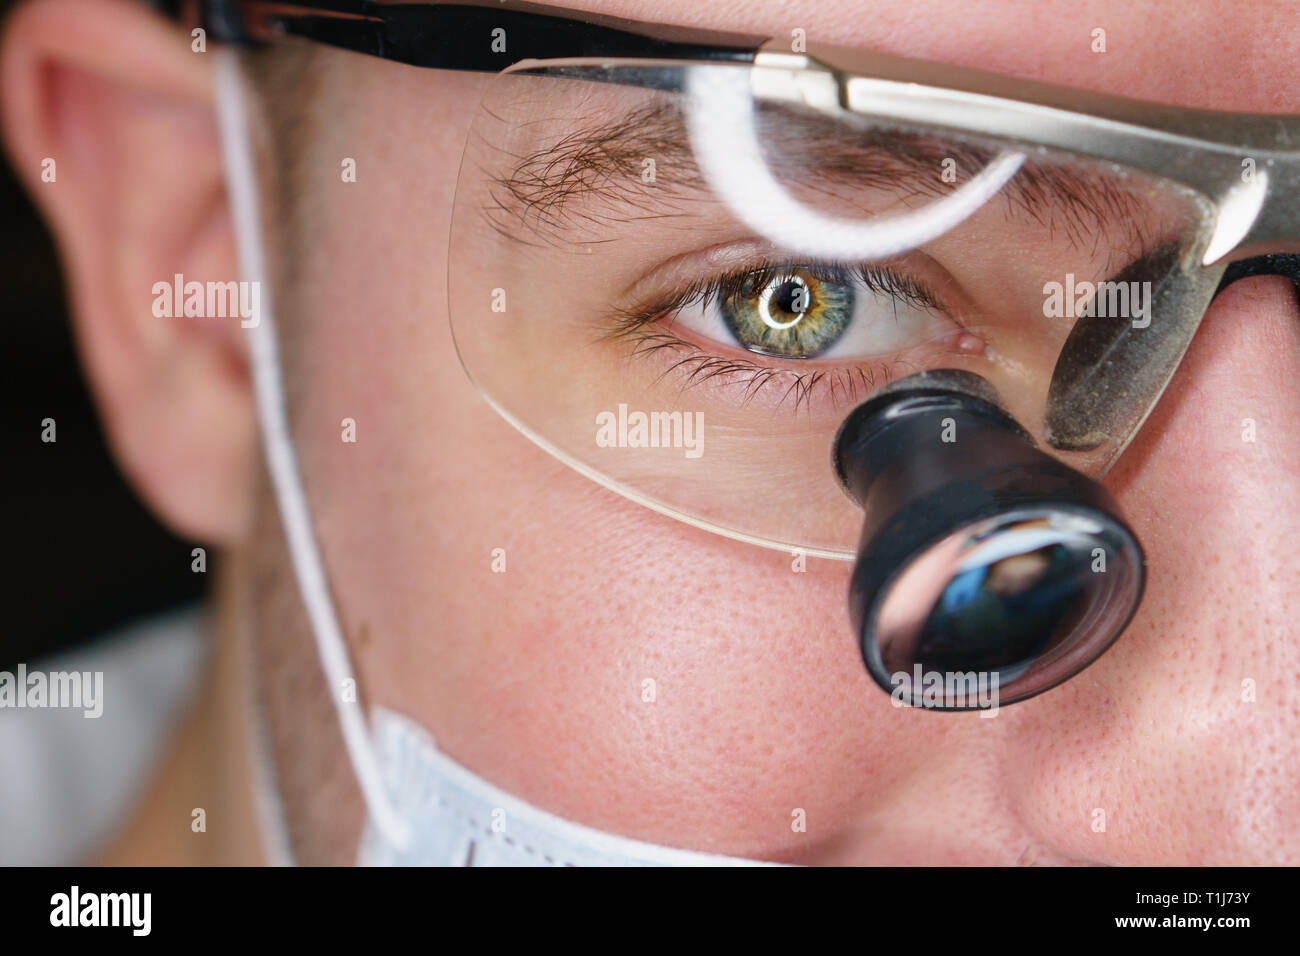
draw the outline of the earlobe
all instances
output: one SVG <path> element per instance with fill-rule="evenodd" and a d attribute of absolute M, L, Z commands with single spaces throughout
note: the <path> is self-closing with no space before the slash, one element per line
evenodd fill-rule
<path fill-rule="evenodd" d="M 33 0 L 14 11 L 0 49 L 0 94 L 4 135 L 14 166 L 51 224 L 62 255 L 80 351 L 110 442 L 123 470 L 160 517 L 181 533 L 220 544 L 240 537 L 249 516 L 255 425 L 245 354 L 248 329 L 242 328 L 236 256 L 224 186 L 211 91 L 211 54 L 195 50 L 188 32 L 132 0 Z M 158 309 L 160 283 L 181 288 L 180 312 Z M 194 297 L 194 283 L 215 293 Z"/>

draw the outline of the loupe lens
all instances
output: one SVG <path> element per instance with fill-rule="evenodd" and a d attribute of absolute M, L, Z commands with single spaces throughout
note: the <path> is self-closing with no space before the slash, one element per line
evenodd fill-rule
<path fill-rule="evenodd" d="M 907 378 L 862 406 L 846 421 L 836 445 L 836 463 L 846 487 L 868 513 L 850 595 L 851 611 L 872 678 L 903 703 L 930 708 L 964 710 L 1011 703 L 1047 690 L 1089 665 L 1120 635 L 1140 601 L 1144 579 L 1143 552 L 1108 493 L 1098 484 L 1036 449 L 1027 434 L 995 404 L 991 387 L 970 373 L 946 371 Z"/>

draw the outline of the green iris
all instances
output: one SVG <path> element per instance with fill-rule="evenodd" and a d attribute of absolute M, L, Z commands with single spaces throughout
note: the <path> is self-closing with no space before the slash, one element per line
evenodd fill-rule
<path fill-rule="evenodd" d="M 774 273 L 757 273 L 742 283 L 738 289 L 722 298 L 719 304 L 722 317 L 739 344 L 756 353 L 793 358 L 810 358 L 824 352 L 842 336 L 852 318 L 855 295 L 851 285 L 824 281 L 805 269 L 794 268 Z"/>

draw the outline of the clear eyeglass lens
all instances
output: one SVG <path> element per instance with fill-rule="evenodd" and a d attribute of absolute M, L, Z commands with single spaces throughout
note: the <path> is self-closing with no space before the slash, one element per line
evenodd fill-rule
<path fill-rule="evenodd" d="M 930 368 L 964 368 L 992 382 L 1007 410 L 1045 446 L 1049 389 L 1080 322 L 1103 333 L 1121 327 L 1154 337 L 1198 317 L 1209 292 L 1172 296 L 1189 282 L 1183 269 L 1205 238 L 1201 210 L 1186 193 L 1149 176 L 1031 148 L 753 98 L 744 102 L 752 139 L 723 154 L 704 131 L 718 115 L 701 106 L 701 90 L 753 89 L 750 66 L 573 67 L 504 74 L 491 82 L 474 121 L 457 187 L 450 248 L 449 295 L 454 337 L 467 372 L 494 406 L 532 439 L 587 475 L 643 503 L 712 530 L 774 546 L 847 556 L 854 548 L 862 516 L 838 485 L 828 457 L 837 427 L 851 409 L 890 381 Z M 1098 475 L 1127 441 L 1159 388 L 1136 389 L 1130 380 L 1105 397 L 1125 408 L 1063 460 Z M 992 166 L 1020 150 L 1028 156 L 1007 180 L 970 209 L 961 210 Z M 896 237 L 886 254 L 863 256 L 884 233 Z M 916 227 L 934 209 L 948 209 L 938 229 Z M 1158 314 L 1160 302 L 1179 302 L 1174 314 Z"/>

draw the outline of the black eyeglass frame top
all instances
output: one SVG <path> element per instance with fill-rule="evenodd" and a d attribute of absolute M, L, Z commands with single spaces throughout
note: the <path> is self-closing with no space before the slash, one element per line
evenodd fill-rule
<path fill-rule="evenodd" d="M 378 3 L 367 0 L 308 0 L 302 2 L 267 0 L 200 0 L 202 22 L 212 40 L 253 47 L 290 35 L 413 66 L 460 71 L 497 73 L 525 59 L 552 59 L 591 57 L 750 62 L 767 37 L 682 28 L 593 14 L 575 14 L 528 2 Z M 505 31 L 501 43 L 493 43 L 497 30 Z"/>

